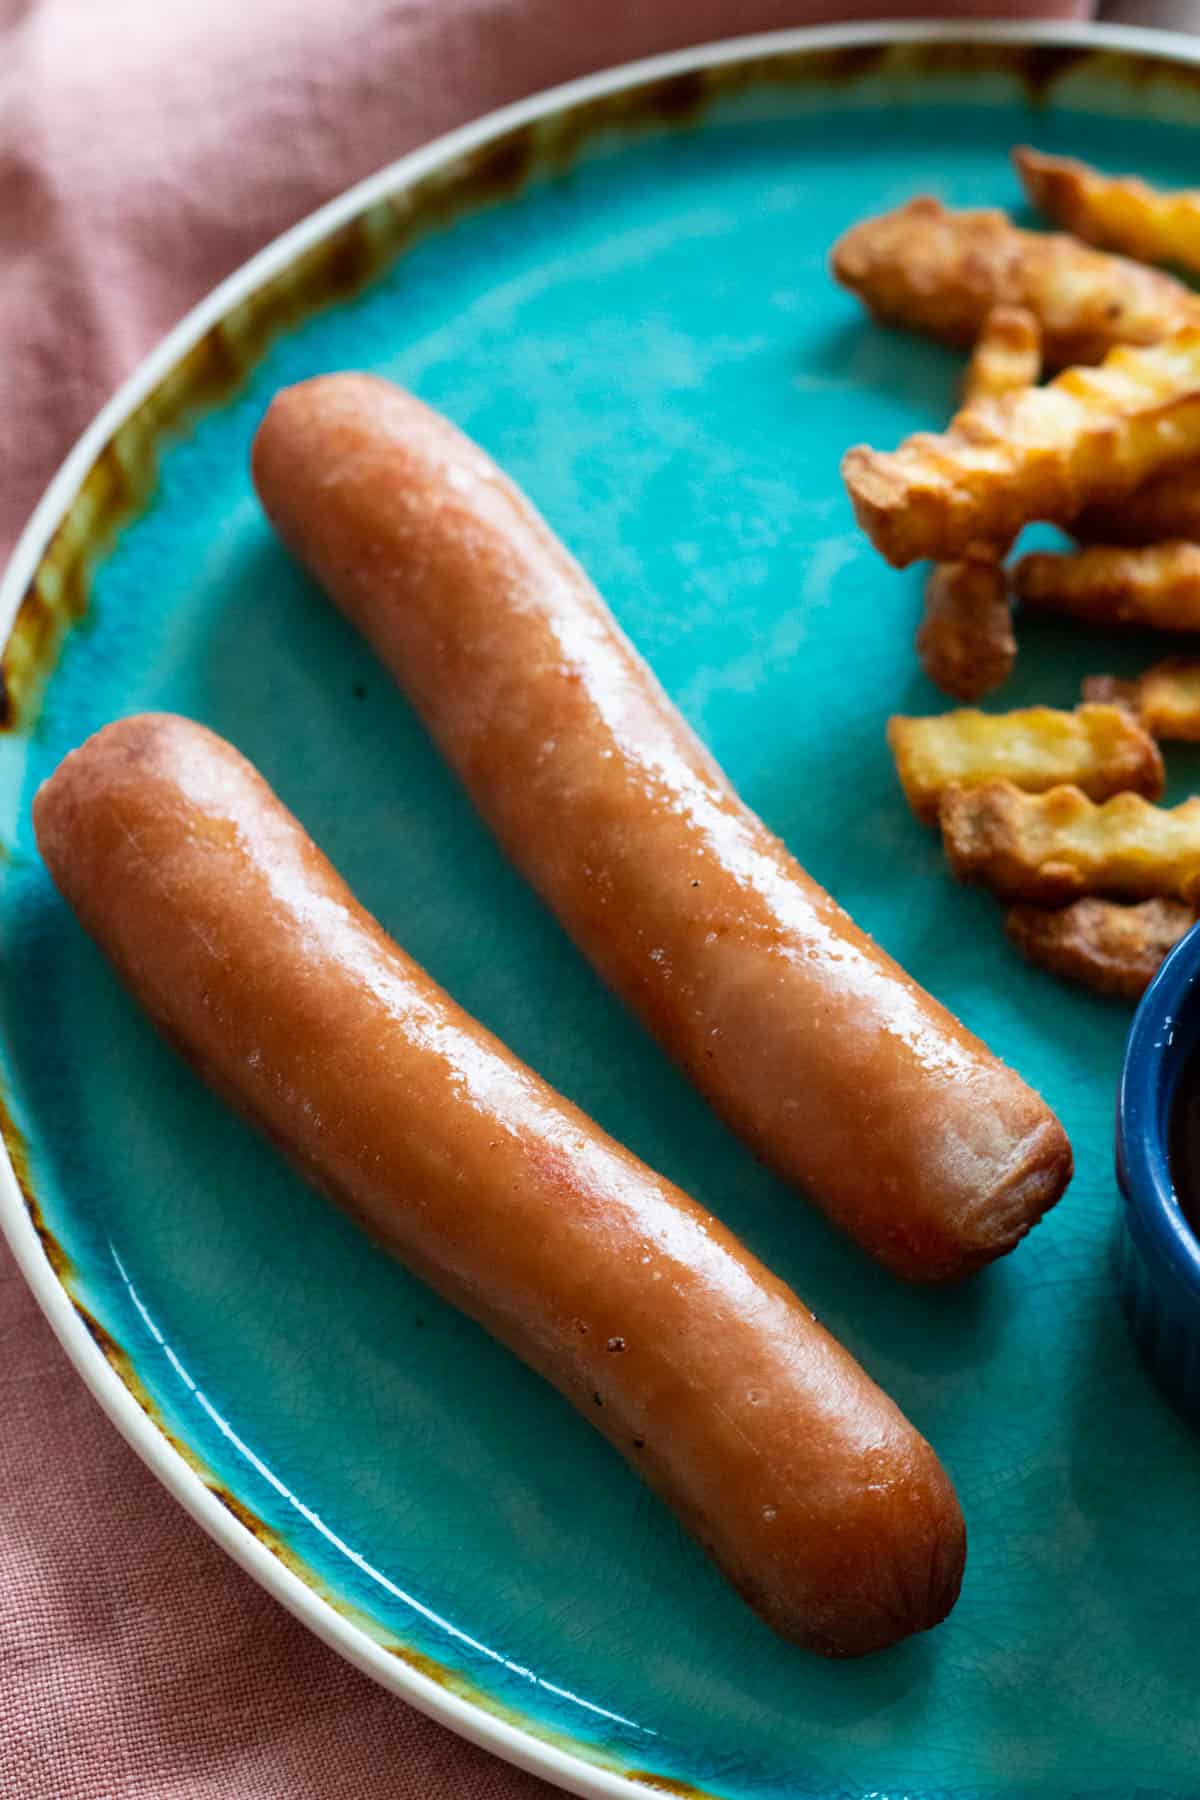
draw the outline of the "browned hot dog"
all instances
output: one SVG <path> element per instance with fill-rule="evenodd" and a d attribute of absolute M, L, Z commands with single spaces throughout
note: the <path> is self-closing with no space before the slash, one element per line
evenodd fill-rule
<path fill-rule="evenodd" d="M 706 1211 L 608 1137 L 471 1019 L 385 935 L 255 771 L 232 747 L 199 726 L 171 716 L 140 716 L 109 726 L 64 761 L 35 799 L 37 842 L 58 886 L 160 1028 L 211 1083 L 416 1272 L 555 1384 L 669 1503 L 751 1605 L 778 1631 L 826 1655 L 864 1654 L 939 1622 L 955 1600 L 961 1575 L 965 1531 L 952 1487 L 928 1444 L 793 1295 Z"/>
<path fill-rule="evenodd" d="M 526 500 L 474 444 L 411 396 L 374 377 L 341 374 L 310 381 L 276 396 L 254 444 L 254 477 L 268 516 L 391 668 L 498 838 L 602 975 L 622 994 L 718 1110 L 766 1163 L 801 1186 L 879 1260 L 914 1280 L 953 1277 L 1010 1249 L 1060 1195 L 1072 1171 L 1066 1134 L 1042 1101 L 864 935 L 741 801 L 628 642 L 587 578 Z"/>

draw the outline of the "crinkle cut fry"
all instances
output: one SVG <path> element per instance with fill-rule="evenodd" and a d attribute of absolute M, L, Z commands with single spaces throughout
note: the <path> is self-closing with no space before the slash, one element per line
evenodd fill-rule
<path fill-rule="evenodd" d="M 1052 221 L 1093 245 L 1151 263 L 1169 262 L 1200 273 L 1200 190 L 1159 191 L 1137 176 L 1110 176 L 1079 160 L 1048 155 L 1026 146 L 1013 149 L 1013 160 L 1030 201 Z"/>
<path fill-rule="evenodd" d="M 1088 895 L 1058 910 L 1019 904 L 1008 909 L 1005 926 L 1010 940 L 1033 964 L 1100 993 L 1131 1001 L 1140 997 L 1169 952 L 1197 921 L 1196 908 L 1170 898 L 1155 898 L 1131 905 Z"/>
<path fill-rule="evenodd" d="M 1071 553 L 1037 552 L 1021 558 L 1011 570 L 1012 589 L 1024 604 L 1096 624 L 1142 626 L 1169 632 L 1200 632 L 1200 544 L 1174 541 L 1136 548 L 1096 544 Z"/>
<path fill-rule="evenodd" d="M 933 565 L 926 585 L 923 618 L 916 637 L 917 656 L 930 679 L 944 692 L 961 700 L 975 700 L 1001 686 L 1010 673 L 1017 656 L 1007 575 L 1001 564 L 1001 546 L 975 545 L 964 559 Z M 1038 381 L 1041 371 L 1041 334 L 1036 318 L 1022 307 L 995 307 L 988 313 L 967 368 L 963 383 L 964 401 L 988 398 Z"/>
<path fill-rule="evenodd" d="M 923 616 L 915 639 L 918 656 L 926 675 L 943 692 L 961 701 L 977 700 L 1002 685 L 1012 671 L 1017 649 L 1013 628 L 1008 575 L 995 550 L 977 546 L 970 555 L 953 561 L 933 564 L 926 584 Z"/>
<path fill-rule="evenodd" d="M 1010 782 L 999 781 L 982 786 L 950 788 L 942 797 L 939 816 L 947 858 L 957 879 L 986 886 L 1003 899 L 1050 906 L 1062 905 L 1088 893 L 1135 899 L 1173 897 L 1194 905 L 1200 897 L 1200 797 L 1169 810 L 1154 806 L 1137 794 L 1124 792 L 1098 805 L 1072 786 L 1061 786 L 1039 795 L 1026 794 Z"/>
<path fill-rule="evenodd" d="M 1118 506 L 1087 507 L 1069 523 L 1069 532 L 1082 544 L 1113 544 L 1125 546 L 1146 546 L 1173 539 L 1200 542 L 1200 463 L 1189 463 L 1147 482 Z"/>
<path fill-rule="evenodd" d="M 1133 711 L 1153 737 L 1177 741 L 1200 742 L 1200 657 L 1182 656 L 1161 660 L 1130 680 L 1107 675 L 1088 677 L 1083 684 L 1083 701 L 1123 705 Z"/>
<path fill-rule="evenodd" d="M 1117 343 L 1154 343 L 1196 317 L 1196 299 L 1187 287 L 1162 272 L 1094 249 L 1067 235 L 1020 230 L 999 209 L 952 210 L 926 195 L 890 212 L 858 222 L 840 237 L 831 254 L 832 273 L 882 322 L 922 332 L 961 348 L 975 344 L 988 311 L 997 306 L 1025 306 L 1042 327 L 1046 365 L 1052 369 L 1099 360 Z"/>
<path fill-rule="evenodd" d="M 841 468 L 860 524 L 888 561 L 901 567 L 926 556 L 944 561 L 961 555 L 973 541 L 1007 542 L 1032 518 L 1065 524 L 1088 503 L 1119 501 L 1151 477 L 1200 456 L 1200 329 L 1194 326 L 1155 346 L 1114 349 L 1099 369 L 1071 368 L 1044 387 L 1032 387 L 962 410 L 943 434 L 917 433 L 889 454 L 858 445 L 846 454 Z"/>
<path fill-rule="evenodd" d="M 963 404 L 967 405 L 999 396 L 1036 383 L 1042 372 L 1042 333 L 1036 316 L 1023 306 L 999 305 L 990 310 L 984 320 L 969 360 L 963 381 Z"/>
<path fill-rule="evenodd" d="M 1095 800 L 1127 789 L 1158 799 L 1165 785 L 1162 757 L 1151 737 L 1132 712 L 1119 705 L 1086 703 L 1069 712 L 1038 705 L 1001 714 L 963 708 L 932 717 L 892 716 L 886 734 L 906 797 L 918 819 L 935 825 L 942 795 L 952 786 L 977 786 L 1006 779 L 1028 792 L 1039 792 L 1071 782 Z"/>

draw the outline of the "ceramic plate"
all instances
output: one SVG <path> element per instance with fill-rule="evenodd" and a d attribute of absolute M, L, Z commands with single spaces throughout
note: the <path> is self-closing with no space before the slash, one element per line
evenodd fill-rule
<path fill-rule="evenodd" d="M 922 574 L 890 572 L 857 534 L 836 471 L 849 442 L 889 444 L 949 413 L 959 367 L 949 352 L 875 328 L 826 275 L 826 250 L 846 224 L 930 188 L 954 203 L 1017 205 L 1008 146 L 1026 139 L 1181 186 L 1196 180 L 1200 77 L 1191 52 L 1135 35 L 997 30 L 953 38 L 920 30 L 801 34 L 695 52 L 580 84 L 495 117 L 387 170 L 270 249 L 187 320 L 86 435 L 33 521 L 6 579 L 0 825 L 5 853 L 0 1018 L 7 1111 L 4 1228 L 53 1325 L 98 1397 L 168 1487 L 235 1557 L 328 1641 L 399 1693 L 475 1739 L 582 1794 L 695 1793 L 730 1800 L 1194 1794 L 1200 1786 L 1196 1645 L 1200 1448 L 1162 1404 L 1130 1352 L 1109 1269 L 1112 1098 L 1128 1013 L 1026 968 L 1006 946 L 996 906 L 948 881 L 937 845 L 903 806 L 883 739 L 886 714 L 939 708 L 911 650 Z M 107 719 L 147 707 L 176 709 L 215 726 L 259 766 L 386 926 L 464 1005 L 607 1128 L 716 1211 L 806 1297 L 937 1446 L 959 1487 L 972 1539 L 961 1605 L 936 1633 L 858 1665 L 825 1665 L 771 1637 L 618 1458 L 549 1389 L 375 1250 L 188 1075 L 153 1035 L 52 891 L 30 836 L 30 796 L 63 754 Z M 1014 1257 L 951 1293 L 906 1291 L 838 1238 L 731 1138 L 594 977 L 483 831 L 390 680 L 274 540 L 251 493 L 246 452 L 278 386 L 351 365 L 405 382 L 480 440 L 525 488 L 575 552 L 745 797 L 880 941 L 1047 1095 L 1073 1135 L 1079 1172 L 1065 1202 Z M 1071 704 L 1087 671 L 1138 666 L 1148 647 L 1023 624 L 1021 662 L 1003 701 Z M 1195 755 L 1171 754 L 1178 794 L 1200 775 Z"/>

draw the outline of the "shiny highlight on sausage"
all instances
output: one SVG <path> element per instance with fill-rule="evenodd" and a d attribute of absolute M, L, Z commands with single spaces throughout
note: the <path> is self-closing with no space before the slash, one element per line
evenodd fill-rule
<path fill-rule="evenodd" d="M 765 1163 L 809 1193 L 859 1243 L 898 1273 L 918 1281 L 955 1277 L 1011 1249 L 1062 1192 L 1071 1174 L 1070 1146 L 1047 1106 L 869 939 L 740 800 L 620 630 L 593 586 L 532 507 L 479 448 L 412 396 L 377 378 L 346 373 L 312 380 L 277 394 L 254 442 L 254 480 L 272 523 L 388 665 L 501 843 L 604 978 L 622 995 L 723 1117 Z"/>
<path fill-rule="evenodd" d="M 59 889 L 163 1033 L 225 1097 L 410 1268 L 553 1383 L 663 1497 L 752 1607 L 783 1635 L 829 1656 L 862 1655 L 939 1622 L 957 1595 L 966 1540 L 954 1491 L 930 1447 L 801 1303 L 712 1216 L 602 1132 L 464 1012 L 382 931 L 254 769 L 229 745 L 198 725 L 162 714 L 115 722 L 66 758 L 35 799 L 38 846 Z"/>

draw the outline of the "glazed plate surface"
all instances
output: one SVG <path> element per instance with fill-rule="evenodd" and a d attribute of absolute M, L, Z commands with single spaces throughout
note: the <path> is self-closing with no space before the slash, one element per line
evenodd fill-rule
<path fill-rule="evenodd" d="M 959 360 L 871 325 L 825 273 L 827 248 L 850 221 L 929 189 L 955 204 L 1019 204 L 1007 149 L 1025 140 L 1179 185 L 1194 183 L 1200 142 L 1200 73 L 1157 40 L 1047 32 L 973 35 L 818 32 L 684 56 L 531 103 L 403 163 L 262 257 L 184 324 L 80 446 L 21 545 L 5 586 L 7 728 L 0 740 L 1 1053 L 13 1164 L 1 1204 L 6 1231 L 58 1332 L 101 1400 L 174 1492 L 242 1562 L 345 1654 L 460 1730 L 583 1794 L 664 1791 L 741 1800 L 1033 1800 L 1056 1795 L 1190 1797 L 1199 1791 L 1200 1450 L 1133 1359 L 1109 1270 L 1113 1099 L 1128 1013 L 1026 968 L 1006 946 L 994 903 L 949 882 L 937 845 L 903 806 L 883 737 L 887 713 L 940 708 L 911 650 L 922 575 L 888 571 L 856 531 L 837 473 L 844 447 L 938 425 L 952 408 Z M 937 1446 L 960 1490 L 972 1542 L 961 1605 L 935 1634 L 860 1665 L 824 1665 L 772 1638 L 584 1420 L 505 1353 L 387 1260 L 190 1077 L 151 1032 L 55 895 L 31 841 L 30 797 L 63 754 L 108 719 L 149 707 L 203 719 L 255 761 L 387 928 L 471 1011 L 609 1130 L 713 1208 L 804 1296 Z M 597 980 L 491 842 L 390 680 L 273 539 L 250 489 L 247 447 L 278 386 L 341 367 L 369 368 L 410 386 L 481 441 L 543 509 L 746 798 L 866 928 L 1048 1097 L 1072 1134 L 1079 1170 L 1066 1201 L 1014 1256 L 958 1291 L 908 1292 L 844 1243 L 733 1140 Z M 1150 647 L 1022 624 L 1019 670 L 999 703 L 1074 703 L 1084 673 L 1137 668 Z M 1174 798 L 1194 787 L 1200 759 L 1171 753 Z"/>

